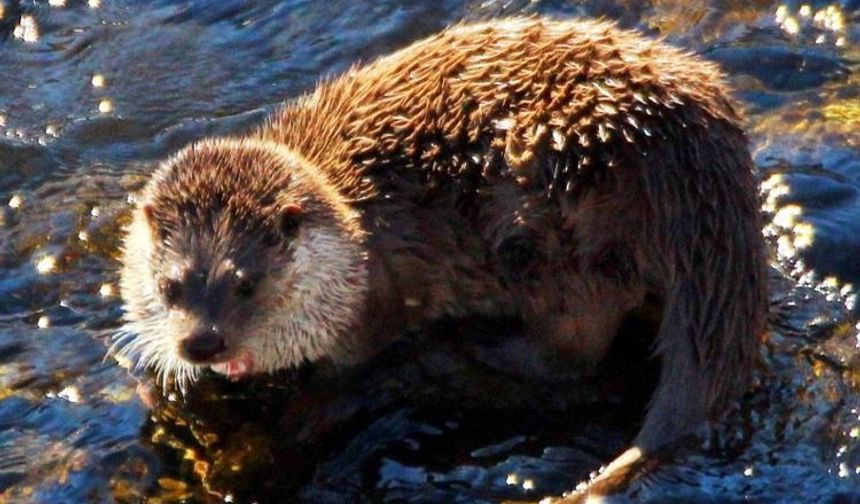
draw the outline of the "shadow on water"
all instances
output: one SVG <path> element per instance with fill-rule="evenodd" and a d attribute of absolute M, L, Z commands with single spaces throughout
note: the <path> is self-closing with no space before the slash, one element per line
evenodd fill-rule
<path fill-rule="evenodd" d="M 297 494 L 312 502 L 338 502 L 362 498 L 450 502 L 523 498 L 522 489 L 507 482 L 509 474 L 528 482 L 538 473 L 545 490 L 559 493 L 569 488 L 571 479 L 580 479 L 619 450 L 632 436 L 656 376 L 656 367 L 640 362 L 647 340 L 635 340 L 642 325 L 631 322 L 625 333 L 633 344 L 614 353 L 609 366 L 586 378 L 540 368 L 537 355 L 514 372 L 510 361 L 530 352 L 526 340 L 518 337 L 516 324 L 499 321 L 465 321 L 439 324 L 407 339 L 359 369 L 337 370 L 318 366 L 272 378 L 227 385 L 213 375 L 186 397 L 154 395 L 158 421 L 152 425 L 151 438 L 186 457 L 184 464 L 193 468 L 211 493 L 230 494 L 240 502 L 255 500 L 279 501 Z M 543 381 L 534 377 L 545 372 Z"/>
<path fill-rule="evenodd" d="M 472 321 L 431 327 L 359 370 L 312 368 L 237 384 L 210 377 L 188 397 L 157 398 L 151 414 L 136 395 L 136 381 L 113 362 L 102 362 L 106 343 L 122 316 L 116 296 L 116 251 L 129 200 L 157 159 L 200 137 L 241 133 L 259 122 L 280 101 L 310 89 L 318 79 L 393 50 L 460 19 L 483 19 L 518 13 L 612 18 L 700 53 L 722 64 L 748 114 L 751 148 L 760 171 L 774 261 L 771 321 L 754 387 L 728 420 L 712 427 L 702 441 L 629 489 L 627 497 L 658 502 L 860 502 L 860 357 L 857 352 L 860 231 L 860 5 L 856 1 L 779 3 L 759 0 L 645 1 L 534 1 L 310 2 L 297 0 L 249 2 L 77 0 L 24 1 L 0 0 L 0 405 L 0 502 L 283 501 L 496 502 L 502 500 L 533 500 L 561 492 L 623 448 L 635 432 L 653 369 L 632 366 L 624 354 L 643 355 L 645 347 L 627 347 L 595 377 L 510 372 L 509 355 L 525 355 L 531 348 L 504 322 Z"/>

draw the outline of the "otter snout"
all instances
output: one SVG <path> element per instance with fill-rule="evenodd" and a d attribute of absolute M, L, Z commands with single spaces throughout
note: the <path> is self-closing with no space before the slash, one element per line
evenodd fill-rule
<path fill-rule="evenodd" d="M 192 363 L 199 364 L 210 362 L 221 354 L 226 350 L 226 344 L 224 338 L 220 335 L 213 331 L 202 331 L 193 334 L 179 342 L 179 353 L 182 358 Z"/>

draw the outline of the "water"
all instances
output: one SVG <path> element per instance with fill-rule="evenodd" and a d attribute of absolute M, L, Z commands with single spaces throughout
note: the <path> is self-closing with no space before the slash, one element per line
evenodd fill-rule
<path fill-rule="evenodd" d="M 485 321 L 431 329 L 444 343 L 429 346 L 419 334 L 413 344 L 394 348 L 371 368 L 347 372 L 316 368 L 246 384 L 207 381 L 187 400 L 165 400 L 151 415 L 135 393 L 136 381 L 114 363 L 102 361 L 105 345 L 121 317 L 116 296 L 118 231 L 128 209 L 127 194 L 139 188 L 155 161 L 198 137 L 245 132 L 283 99 L 310 89 L 322 77 L 403 46 L 454 21 L 533 12 L 556 16 L 605 16 L 694 50 L 722 64 L 747 112 L 752 151 L 762 176 L 774 261 L 771 331 L 762 347 L 756 386 L 729 420 L 714 427 L 705 440 L 629 488 L 628 497 L 651 501 L 860 502 L 860 358 L 857 353 L 856 286 L 860 282 L 860 4 L 855 0 L 780 4 L 762 0 L 544 1 L 311 1 L 205 2 L 74 0 L 44 2 L 0 0 L 0 319 L 0 502 L 153 502 L 251 500 L 462 502 L 536 499 L 565 490 L 619 450 L 634 432 L 644 391 L 629 389 L 630 370 L 598 378 L 530 384 L 504 372 L 504 354 L 494 342 L 465 347 L 457 342 L 500 330 Z M 516 352 L 524 346 L 513 329 L 507 345 Z"/>

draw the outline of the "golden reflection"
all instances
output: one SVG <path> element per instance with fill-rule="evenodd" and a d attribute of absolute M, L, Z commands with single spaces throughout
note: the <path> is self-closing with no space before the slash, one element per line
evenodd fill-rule
<path fill-rule="evenodd" d="M 113 111 L 113 102 L 109 99 L 104 99 L 99 102 L 98 107 L 99 112 L 103 114 L 107 114 Z"/>
<path fill-rule="evenodd" d="M 796 224 L 792 229 L 794 234 L 793 245 L 796 250 L 803 250 L 808 248 L 813 244 L 815 233 L 814 227 L 808 223 L 802 222 Z"/>
<path fill-rule="evenodd" d="M 107 283 L 100 285 L 99 294 L 100 296 L 105 298 L 110 297 L 114 295 L 114 289 L 112 285 Z"/>
<path fill-rule="evenodd" d="M 57 265 L 57 261 L 55 257 L 50 255 L 43 256 L 37 261 L 36 266 L 37 271 L 41 274 L 48 274 L 54 271 Z"/>
<path fill-rule="evenodd" d="M 841 123 L 846 126 L 849 125 L 860 125 L 860 101 L 853 99 L 846 99 L 831 103 L 823 107 L 822 112 L 828 121 L 836 121 Z"/>
<path fill-rule="evenodd" d="M 839 285 L 839 282 L 837 278 L 833 276 L 828 276 L 821 282 L 821 286 L 830 289 L 837 289 Z"/>
<path fill-rule="evenodd" d="M 103 74 L 94 74 L 91 79 L 91 83 L 92 87 L 97 88 L 101 88 L 105 86 L 106 82 L 106 80 Z"/>
<path fill-rule="evenodd" d="M 774 174 L 761 183 L 761 192 L 765 195 L 765 199 L 762 210 L 768 213 L 775 213 L 777 210 L 777 203 L 782 197 L 790 193 L 790 188 L 781 174 Z"/>
<path fill-rule="evenodd" d="M 185 482 L 171 478 L 162 477 L 158 479 L 158 484 L 166 493 L 162 494 L 162 498 L 169 500 L 181 500 L 186 499 L 192 496 L 192 493 L 188 486 Z"/>
<path fill-rule="evenodd" d="M 791 35 L 795 35 L 799 33 L 800 29 L 800 26 L 796 18 L 789 16 L 784 19 L 781 25 L 784 31 Z"/>
<path fill-rule="evenodd" d="M 796 224 L 796 218 L 802 214 L 802 208 L 797 205 L 791 204 L 782 207 L 777 211 L 772 220 L 773 223 L 777 226 L 784 229 L 790 229 Z"/>
<path fill-rule="evenodd" d="M 26 14 L 21 16 L 19 23 L 14 29 L 13 36 L 28 43 L 32 43 L 37 41 L 39 37 L 39 31 L 38 26 L 34 17 Z"/>
<path fill-rule="evenodd" d="M 790 188 L 781 174 L 775 174 L 764 180 L 761 185 L 761 191 L 765 196 L 765 200 L 762 206 L 763 211 L 772 215 L 770 223 L 765 227 L 764 232 L 766 236 L 776 237 L 777 243 L 777 254 L 780 259 L 798 261 L 797 252 L 808 248 L 814 243 L 815 229 L 811 224 L 802 220 L 803 211 L 802 207 L 796 204 L 779 205 L 782 197 L 790 193 Z"/>
<path fill-rule="evenodd" d="M 841 8 L 835 4 L 813 12 L 813 8 L 809 4 L 804 4 L 794 13 L 785 5 L 780 6 L 775 10 L 774 21 L 784 31 L 790 35 L 797 35 L 803 30 L 813 29 L 828 31 L 841 34 L 833 39 L 836 46 L 841 47 L 845 45 L 848 39 L 841 33 L 845 31 L 845 21 Z M 827 39 L 826 34 L 818 34 L 814 40 L 818 44 L 824 43 Z M 803 19 L 803 25 L 797 18 Z"/>
<path fill-rule="evenodd" d="M 820 28 L 832 31 L 840 31 L 844 30 L 845 26 L 843 13 L 838 5 L 831 5 L 816 12 L 813 18 L 813 23 Z"/>
<path fill-rule="evenodd" d="M 754 134 L 778 141 L 780 146 L 784 143 L 795 147 L 799 145 L 815 147 L 821 140 L 839 134 L 843 145 L 854 147 L 860 144 L 860 101 L 852 98 L 844 98 L 838 95 L 838 90 L 828 90 L 823 91 L 822 104 L 795 103 L 757 118 L 753 126 Z M 850 86 L 860 85 L 860 74 L 854 72 L 841 84 L 840 90 Z M 769 148 L 769 143 L 762 143 L 755 149 L 758 151 Z"/>
<path fill-rule="evenodd" d="M 784 5 L 780 5 L 777 9 L 775 13 L 775 22 L 778 24 L 782 24 L 785 20 L 788 14 L 788 7 Z"/>
<path fill-rule="evenodd" d="M 194 474 L 198 476 L 202 481 L 206 478 L 209 473 L 211 468 L 211 464 L 203 460 L 195 460 L 193 464 L 193 470 Z"/>
<path fill-rule="evenodd" d="M 82 398 L 80 390 L 77 387 L 73 386 L 67 386 L 57 394 L 57 397 L 64 399 L 71 403 L 80 403 Z"/>
<path fill-rule="evenodd" d="M 658 29 L 662 33 L 683 32 L 686 28 L 699 24 L 708 12 L 707 2 L 701 0 L 697 0 L 689 2 L 682 2 L 657 0 L 651 3 L 654 13 L 648 20 L 649 25 Z"/>
<path fill-rule="evenodd" d="M 793 258 L 796 254 L 796 250 L 795 250 L 791 241 L 790 237 L 786 235 L 781 235 L 777 240 L 777 253 L 780 259 L 784 260 Z"/>
<path fill-rule="evenodd" d="M 138 396 L 136 392 L 136 387 L 118 382 L 116 383 L 112 383 L 99 390 L 98 394 L 105 400 L 115 404 L 128 402 L 136 399 Z"/>
<path fill-rule="evenodd" d="M 857 322 L 857 323 L 854 328 L 856 332 L 856 336 L 857 342 L 855 346 L 856 348 L 860 348 L 860 322 Z M 858 420 L 860 420 L 860 416 L 858 416 Z"/>

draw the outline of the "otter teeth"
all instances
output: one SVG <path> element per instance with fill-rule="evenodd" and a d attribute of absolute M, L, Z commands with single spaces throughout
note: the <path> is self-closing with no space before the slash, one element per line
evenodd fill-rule
<path fill-rule="evenodd" d="M 238 378 L 250 373 L 253 367 L 251 356 L 246 354 L 227 362 L 216 364 L 210 366 L 213 371 L 231 378 Z"/>

